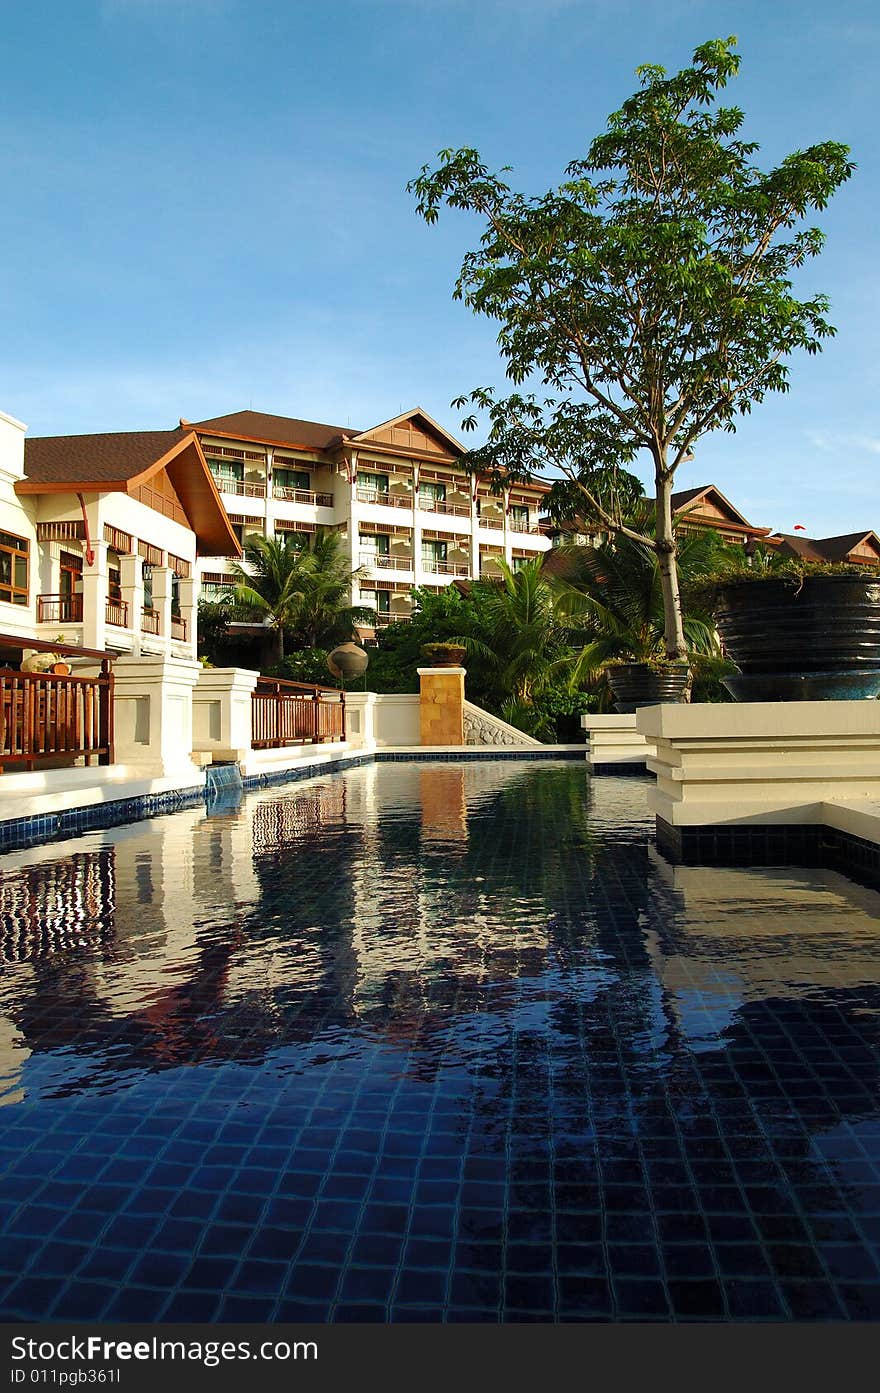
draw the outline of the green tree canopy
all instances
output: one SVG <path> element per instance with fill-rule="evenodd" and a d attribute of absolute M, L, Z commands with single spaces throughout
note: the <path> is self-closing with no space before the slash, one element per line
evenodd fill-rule
<path fill-rule="evenodd" d="M 608 530 L 641 541 L 657 553 L 663 597 L 665 649 L 671 658 L 685 655 L 671 500 L 674 474 L 706 432 L 729 429 L 768 393 L 788 390 L 788 358 L 798 348 L 814 354 L 832 332 L 824 295 L 798 300 L 791 277 L 823 246 L 821 231 L 800 225 L 815 210 L 821 210 L 854 169 L 847 146 L 834 142 L 811 144 L 764 173 L 753 161 L 759 146 L 741 138 L 743 111 L 715 105 L 716 95 L 739 70 L 734 38 L 708 42 L 695 50 L 692 65 L 671 76 L 654 64 L 637 69 L 640 85 L 556 188 L 531 199 L 515 191 L 470 148 L 441 151 L 437 168 L 425 166 L 411 185 L 421 217 L 433 224 L 443 205 L 476 213 L 485 224 L 478 248 L 465 256 L 453 293 L 474 311 L 496 320 L 507 375 L 518 390 L 506 397 L 481 387 L 454 404 L 477 407 L 463 425 L 475 429 L 482 410 L 489 418 L 488 443 L 468 455 L 470 468 L 491 471 L 497 487 L 548 474 L 555 479 L 549 501 L 556 516 L 582 513 Z M 630 470 L 643 451 L 651 457 L 657 518 L 652 534 L 637 533 L 625 520 L 642 489 Z"/>
<path fill-rule="evenodd" d="M 284 538 L 252 537 L 244 544 L 247 567 L 236 564 L 235 571 L 239 582 L 234 596 L 238 609 L 264 616 L 276 631 L 278 638 L 278 661 L 284 657 L 285 638 L 302 648 L 329 647 L 351 638 L 356 622 L 368 623 L 374 614 L 369 608 L 352 606 L 349 601 L 352 580 L 359 573 L 351 570 L 338 534 L 319 527 L 304 546 Z"/>

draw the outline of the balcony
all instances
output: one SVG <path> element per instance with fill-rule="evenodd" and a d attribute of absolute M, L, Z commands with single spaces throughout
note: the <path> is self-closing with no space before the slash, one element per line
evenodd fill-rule
<path fill-rule="evenodd" d="M 448 575 L 459 577 L 467 577 L 470 573 L 470 568 L 468 562 L 460 562 L 431 558 L 422 558 L 421 567 L 425 572 Z"/>
<path fill-rule="evenodd" d="M 372 622 L 372 627 L 377 628 L 384 628 L 391 624 L 405 622 L 409 622 L 411 618 L 411 613 L 393 613 L 389 612 L 381 613 L 377 612 L 375 618 Z"/>
<path fill-rule="evenodd" d="M 413 504 L 413 494 L 405 494 L 365 487 L 359 487 L 355 490 L 358 502 L 373 504 L 384 507 L 401 508 L 412 510 Z"/>
<path fill-rule="evenodd" d="M 364 551 L 360 555 L 360 565 L 372 570 L 394 570 L 412 572 L 414 563 L 412 557 L 401 557 Z"/>
<path fill-rule="evenodd" d="M 40 594 L 37 598 L 37 622 L 61 624 L 68 623 L 81 623 L 83 618 L 83 595 Z"/>
<path fill-rule="evenodd" d="M 252 498 L 266 498 L 266 484 L 262 482 L 248 482 L 217 475 L 212 472 L 212 476 L 220 493 L 234 496 Z"/>
<path fill-rule="evenodd" d="M 185 642 L 187 638 L 187 625 L 185 620 L 179 617 L 172 616 L 171 621 L 171 638 L 178 641 Z"/>
<path fill-rule="evenodd" d="M 509 530 L 520 534 L 524 534 L 532 536 L 539 536 L 543 535 L 537 526 L 525 521 L 519 520 L 509 520 Z"/>
<path fill-rule="evenodd" d="M 128 624 L 128 603 L 120 599 L 108 599 L 106 606 L 106 623 L 111 626 L 126 628 Z"/>
<path fill-rule="evenodd" d="M 276 500 L 290 502 L 319 507 L 333 507 L 333 495 L 329 493 L 321 493 L 310 490 L 301 489 L 278 485 L 273 486 L 273 496 Z"/>
<path fill-rule="evenodd" d="M 145 607 L 142 612 L 142 632 L 146 634 L 159 635 L 159 611 L 152 608 Z"/>
<path fill-rule="evenodd" d="M 480 515 L 478 519 L 478 526 L 485 529 L 502 531 L 504 526 L 504 521 L 502 516 L 486 515 Z"/>
<path fill-rule="evenodd" d="M 470 518 L 470 507 L 466 505 L 455 504 L 426 498 L 419 496 L 418 507 L 420 511 L 427 512 L 468 519 Z"/>

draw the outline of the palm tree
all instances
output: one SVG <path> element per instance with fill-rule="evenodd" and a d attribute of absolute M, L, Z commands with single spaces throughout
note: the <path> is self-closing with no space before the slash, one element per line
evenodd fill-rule
<path fill-rule="evenodd" d="M 533 700 L 573 658 L 567 647 L 565 632 L 557 617 L 553 590 L 542 570 L 540 557 L 516 570 L 500 561 L 501 582 L 476 582 L 470 591 L 476 604 L 468 631 L 455 638 L 481 666 L 486 685 L 493 691 L 497 705 L 518 718 L 514 723 L 520 724 Z"/>
<path fill-rule="evenodd" d="M 319 527 L 304 546 L 284 538 L 251 537 L 245 544 L 245 558 L 249 569 L 236 563 L 235 570 L 239 582 L 235 594 L 236 604 L 265 617 L 277 635 L 277 661 L 284 659 L 285 634 L 302 647 L 330 646 L 351 638 L 356 621 L 368 622 L 373 611 L 349 603 L 351 583 L 361 573 L 350 570 L 337 533 Z"/>
<path fill-rule="evenodd" d="M 663 599 L 658 555 L 649 544 L 623 535 L 594 547 L 572 546 L 564 549 L 564 573 L 553 582 L 558 614 L 575 630 L 580 628 L 583 647 L 573 672 L 575 682 L 596 677 L 611 662 L 661 660 L 665 651 Z M 699 597 L 700 584 L 724 567 L 723 544 L 714 532 L 696 531 L 678 536 L 677 553 L 682 592 L 683 626 L 689 657 L 717 658 L 721 650 L 711 613 Z"/>

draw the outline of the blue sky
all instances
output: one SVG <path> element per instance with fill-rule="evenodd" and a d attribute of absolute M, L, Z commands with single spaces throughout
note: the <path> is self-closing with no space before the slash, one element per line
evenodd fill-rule
<path fill-rule="evenodd" d="M 815 536 L 880 526 L 880 455 L 877 72 L 880 28 L 875 6 L 857 0 L 722 4 L 695 0 L 206 0 L 0 0 L 5 53 L 0 99 L 0 175 L 6 195 L 0 233 L 0 408 L 27 422 L 32 434 L 157 427 L 247 407 L 364 428 L 417 403 L 457 433 L 451 398 L 473 386 L 503 382 L 492 326 L 451 301 L 451 285 L 477 225 L 451 213 L 431 230 L 416 217 L 405 184 L 442 146 L 475 145 L 491 165 L 511 164 L 517 186 L 535 194 L 554 184 L 635 84 L 635 64 L 653 60 L 675 70 L 706 38 L 738 34 L 744 69 L 726 97 L 746 109 L 748 134 L 761 141 L 764 163 L 822 138 L 849 142 L 860 169 L 820 220 L 829 242 L 802 285 L 829 293 L 838 336 L 819 357 L 794 360 L 791 392 L 760 407 L 736 434 L 704 442 L 680 484 L 716 481 L 753 521 L 788 531 L 799 521 Z"/>

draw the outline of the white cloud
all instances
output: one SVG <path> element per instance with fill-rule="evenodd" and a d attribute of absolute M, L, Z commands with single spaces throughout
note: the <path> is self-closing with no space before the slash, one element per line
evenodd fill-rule
<path fill-rule="evenodd" d="M 873 436 L 860 433 L 850 433 L 821 430 L 807 430 L 806 437 L 814 447 L 825 452 L 835 454 L 847 454 L 853 451 L 880 454 L 880 436 Z"/>

